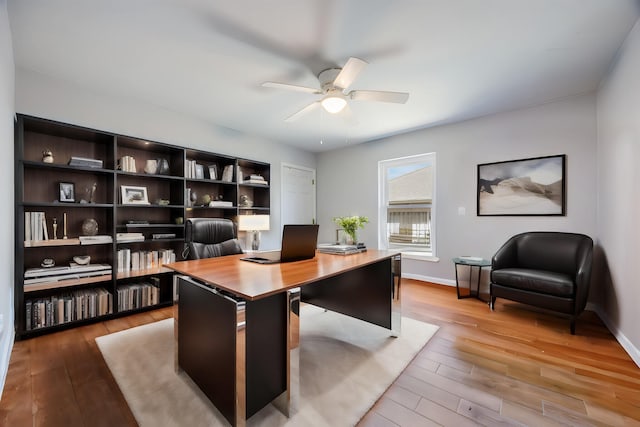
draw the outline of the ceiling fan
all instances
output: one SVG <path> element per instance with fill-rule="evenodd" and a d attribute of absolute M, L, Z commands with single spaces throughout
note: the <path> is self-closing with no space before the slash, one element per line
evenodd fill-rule
<path fill-rule="evenodd" d="M 361 59 L 351 56 L 343 68 L 330 68 L 319 73 L 318 78 L 320 85 L 320 89 L 310 87 L 274 82 L 264 82 L 261 86 L 322 95 L 321 99 L 308 105 L 285 119 L 288 123 L 293 121 L 321 105 L 328 113 L 337 114 L 347 106 L 347 100 L 372 101 L 405 104 L 410 94 L 402 92 L 379 91 L 371 90 L 357 90 L 347 91 L 356 78 L 368 63 Z"/>

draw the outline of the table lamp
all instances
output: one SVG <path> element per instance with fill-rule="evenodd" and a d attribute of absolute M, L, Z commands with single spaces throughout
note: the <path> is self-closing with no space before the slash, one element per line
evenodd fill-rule
<path fill-rule="evenodd" d="M 259 250 L 260 238 L 260 231 L 264 231 L 269 230 L 270 215 L 240 215 L 238 218 L 238 231 L 247 231 L 247 236 L 246 247 L 255 250 Z"/>

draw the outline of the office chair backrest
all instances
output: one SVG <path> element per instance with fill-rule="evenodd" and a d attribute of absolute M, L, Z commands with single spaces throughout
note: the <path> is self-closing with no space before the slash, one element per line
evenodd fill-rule
<path fill-rule="evenodd" d="M 185 248 L 183 254 L 184 259 L 195 259 L 208 258 L 243 253 L 242 249 L 237 239 L 235 224 L 231 220 L 222 218 L 189 218 L 185 225 Z"/>

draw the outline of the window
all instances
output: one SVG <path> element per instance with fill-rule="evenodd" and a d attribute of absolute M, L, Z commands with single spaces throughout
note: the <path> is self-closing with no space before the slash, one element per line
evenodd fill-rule
<path fill-rule="evenodd" d="M 395 249 L 404 252 L 419 252 L 433 256 L 435 255 L 434 226 L 434 202 L 435 153 L 430 153 L 379 162 L 379 244 L 381 248 Z"/>

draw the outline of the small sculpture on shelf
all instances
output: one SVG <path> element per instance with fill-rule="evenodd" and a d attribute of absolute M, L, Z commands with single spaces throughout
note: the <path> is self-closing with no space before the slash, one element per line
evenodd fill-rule
<path fill-rule="evenodd" d="M 240 201 L 239 203 L 240 207 L 253 207 L 253 202 L 248 196 L 243 194 L 243 195 L 240 196 Z"/>
<path fill-rule="evenodd" d="M 95 203 L 95 195 L 97 187 L 97 183 L 94 182 L 92 186 L 85 189 L 85 198 L 81 199 L 79 203 Z"/>
<path fill-rule="evenodd" d="M 54 259 L 50 258 L 44 258 L 41 263 L 41 267 L 46 268 L 54 267 L 55 266 L 55 262 Z"/>
<path fill-rule="evenodd" d="M 52 163 L 54 162 L 54 158 L 51 150 L 47 148 L 43 152 L 43 156 L 42 161 L 45 163 Z"/>
<path fill-rule="evenodd" d="M 83 221 L 82 225 L 82 229 L 83 235 L 89 236 L 93 236 L 97 235 L 98 231 L 98 224 L 96 220 L 92 218 L 88 218 Z"/>
<path fill-rule="evenodd" d="M 53 232 L 53 239 L 56 240 L 57 238 L 57 229 L 58 225 L 57 222 L 57 218 L 55 217 L 54 216 L 52 224 Z"/>

